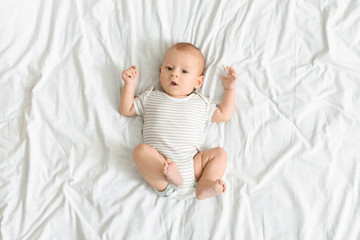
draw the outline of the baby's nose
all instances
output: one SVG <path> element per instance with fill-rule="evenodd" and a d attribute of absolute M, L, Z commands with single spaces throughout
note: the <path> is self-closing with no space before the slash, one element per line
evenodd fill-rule
<path fill-rule="evenodd" d="M 175 72 L 170 75 L 177 78 L 178 78 L 178 74 Z"/>

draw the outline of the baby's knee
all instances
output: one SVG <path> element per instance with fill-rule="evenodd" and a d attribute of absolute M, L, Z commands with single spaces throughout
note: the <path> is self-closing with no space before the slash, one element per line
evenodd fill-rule
<path fill-rule="evenodd" d="M 228 159 L 226 151 L 221 147 L 217 147 L 213 149 L 215 156 L 219 158 L 223 159 L 223 161 L 227 162 Z"/>
<path fill-rule="evenodd" d="M 145 144 L 139 144 L 134 148 L 133 153 L 133 158 L 136 162 L 137 159 L 140 159 L 147 155 L 147 154 L 149 150 L 150 146 Z"/>

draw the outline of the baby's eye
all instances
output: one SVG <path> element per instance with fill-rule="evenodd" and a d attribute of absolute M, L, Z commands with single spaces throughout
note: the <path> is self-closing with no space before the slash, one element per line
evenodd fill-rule
<path fill-rule="evenodd" d="M 188 71 L 186 70 L 181 71 L 184 73 L 188 73 Z"/>
<path fill-rule="evenodd" d="M 172 70 L 174 69 L 171 67 L 166 67 L 166 69 L 171 71 Z"/>

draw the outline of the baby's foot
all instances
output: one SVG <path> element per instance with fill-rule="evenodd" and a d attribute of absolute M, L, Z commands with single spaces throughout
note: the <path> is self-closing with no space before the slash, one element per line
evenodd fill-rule
<path fill-rule="evenodd" d="M 177 186 L 179 186 L 183 184 L 183 180 L 178 170 L 178 168 L 175 162 L 168 158 L 166 158 L 164 165 L 163 173 L 164 173 L 167 179 L 168 183 Z"/>
<path fill-rule="evenodd" d="M 199 181 L 197 185 L 196 196 L 196 198 L 200 200 L 204 200 L 204 199 L 219 195 L 226 191 L 226 183 L 223 181 L 219 179 L 215 181 Z"/>

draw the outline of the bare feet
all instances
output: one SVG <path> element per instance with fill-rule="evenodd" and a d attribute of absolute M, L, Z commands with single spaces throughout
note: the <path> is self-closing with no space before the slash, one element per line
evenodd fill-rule
<path fill-rule="evenodd" d="M 226 191 L 226 183 L 223 181 L 219 179 L 218 180 L 211 182 L 203 181 L 199 181 L 197 186 L 196 193 L 196 198 L 200 200 L 202 200 L 215 196 L 219 195 L 224 192 Z"/>
<path fill-rule="evenodd" d="M 175 162 L 168 158 L 166 158 L 164 165 L 163 173 L 164 173 L 167 179 L 168 183 L 177 186 L 179 186 L 183 184 L 183 180 L 178 170 L 178 168 Z"/>

